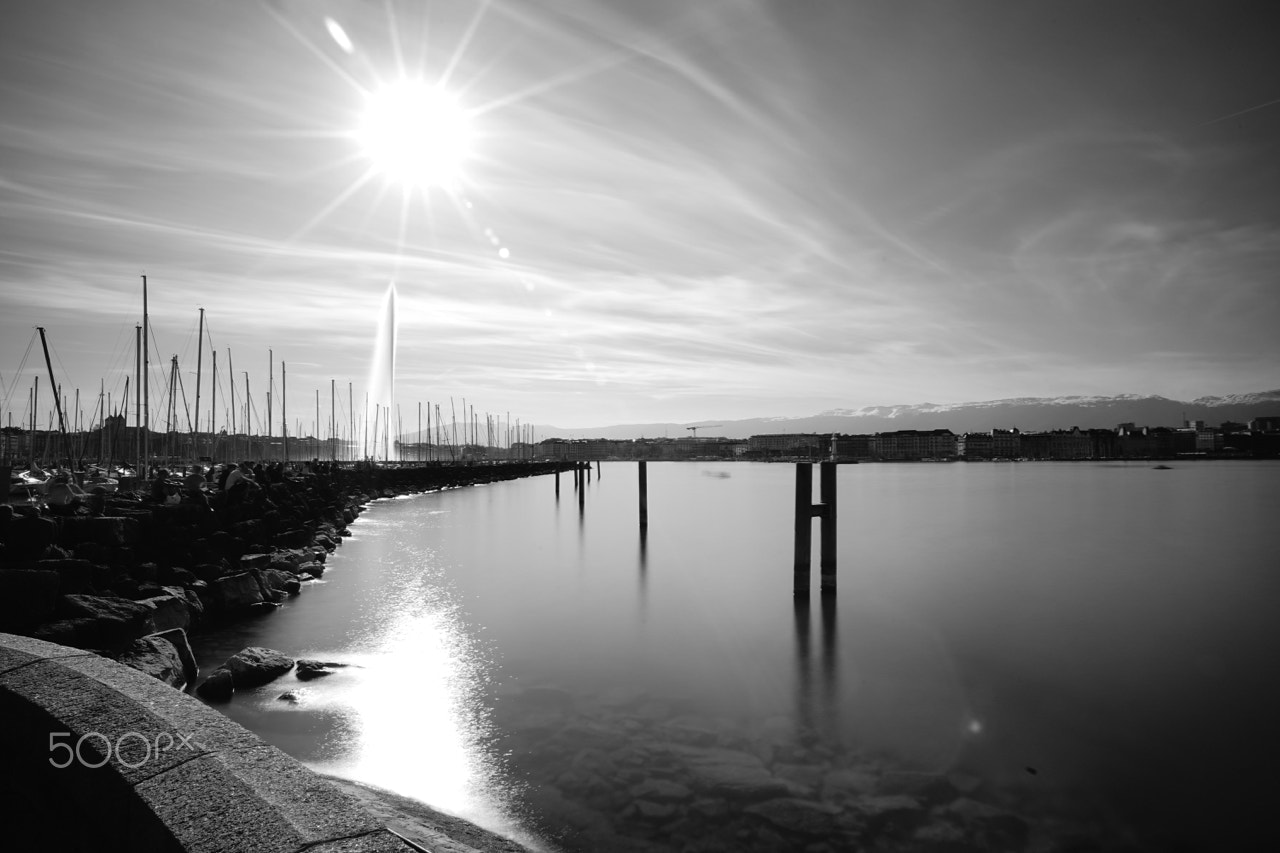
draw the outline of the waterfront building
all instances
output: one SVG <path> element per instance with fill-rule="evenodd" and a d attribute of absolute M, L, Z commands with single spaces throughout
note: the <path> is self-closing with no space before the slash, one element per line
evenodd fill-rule
<path fill-rule="evenodd" d="M 871 440 L 871 454 L 874 459 L 886 461 L 917 461 L 927 459 L 955 459 L 958 454 L 957 436 L 948 429 L 936 429 L 934 430 L 903 430 L 876 434 Z"/>

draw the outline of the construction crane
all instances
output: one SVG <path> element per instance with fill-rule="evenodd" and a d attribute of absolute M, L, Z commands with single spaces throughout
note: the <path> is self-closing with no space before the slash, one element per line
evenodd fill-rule
<path fill-rule="evenodd" d="M 703 425 L 701 426 L 696 426 L 686 427 L 686 429 L 693 432 L 693 438 L 696 439 L 697 437 L 697 429 L 715 428 L 723 425 Z"/>

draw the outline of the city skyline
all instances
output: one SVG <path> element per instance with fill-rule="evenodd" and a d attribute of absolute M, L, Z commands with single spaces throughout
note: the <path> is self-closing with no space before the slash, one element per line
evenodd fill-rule
<path fill-rule="evenodd" d="M 5 409 L 17 418 L 42 359 L 27 351 L 36 325 L 47 327 L 60 381 L 96 398 L 100 379 L 118 396 L 134 368 L 134 325 L 141 321 L 141 274 L 150 281 L 153 383 L 177 354 L 184 374 L 194 374 L 198 309 L 205 308 L 211 342 L 263 394 L 268 358 L 288 363 L 290 415 L 310 424 L 316 390 L 327 422 L 329 385 L 367 387 L 389 285 L 396 282 L 396 399 L 408 407 L 466 397 L 476 410 L 570 428 L 646 422 L 693 423 L 899 403 L 1135 393 L 1187 399 L 1277 388 L 1280 236 L 1279 106 L 1264 6 L 1142 2 L 1113 5 L 943 3 L 584 2 L 549 10 L 524 2 L 206 4 L 130 0 L 104 7 L 55 0 L 13 12 L 0 44 L 0 342 Z M 369 110 L 403 76 L 439 87 L 470 121 L 448 152 L 464 160 L 454 176 L 405 158 L 440 134 L 398 121 L 371 143 Z"/>

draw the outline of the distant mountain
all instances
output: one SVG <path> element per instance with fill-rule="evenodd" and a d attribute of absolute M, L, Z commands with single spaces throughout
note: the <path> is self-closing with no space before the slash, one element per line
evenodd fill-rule
<path fill-rule="evenodd" d="M 1177 401 L 1162 397 L 1127 394 L 1115 396 L 1072 396 L 1052 398 L 1016 398 L 954 404 L 921 403 L 831 410 L 811 416 L 725 420 L 712 429 L 699 428 L 698 435 L 740 438 L 769 433 L 838 433 L 863 434 L 895 430 L 948 428 L 957 433 L 1016 428 L 1026 431 L 1079 428 L 1113 428 L 1129 421 L 1138 426 L 1181 427 L 1184 420 L 1203 420 L 1215 427 L 1225 421 L 1246 422 L 1258 417 L 1280 416 L 1280 389 L 1270 391 Z M 692 434 L 688 427 L 698 424 L 652 423 L 573 429 L 550 426 L 535 427 L 539 437 L 632 439 L 642 437 L 680 437 Z"/>

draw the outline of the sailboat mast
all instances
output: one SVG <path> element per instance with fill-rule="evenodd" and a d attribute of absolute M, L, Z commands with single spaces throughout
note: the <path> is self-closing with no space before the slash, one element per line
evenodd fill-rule
<path fill-rule="evenodd" d="M 136 343 L 135 349 L 136 361 L 135 401 L 135 447 L 136 471 L 140 477 L 144 460 L 142 445 L 141 415 L 142 407 L 142 338 L 142 325 L 135 325 Z M 126 413 L 127 411 L 127 395 L 126 397 Z"/>
<path fill-rule="evenodd" d="M 57 385 L 54 379 L 46 338 L 45 327 L 37 327 L 40 335 L 44 356 L 49 374 L 50 384 L 55 390 L 54 397 L 58 418 L 59 430 L 63 440 L 64 450 L 69 451 L 67 444 L 67 434 L 61 399 L 57 391 Z"/>
<path fill-rule="evenodd" d="M 230 410 L 232 445 L 231 457 L 235 457 L 236 453 L 235 436 L 237 435 L 236 424 L 236 405 L 234 397 L 235 389 L 233 365 L 231 349 L 228 347 L 228 370 L 231 401 Z"/>
<path fill-rule="evenodd" d="M 283 458 L 286 464 L 289 460 L 287 430 L 286 399 L 286 390 L 285 385 L 286 381 L 285 366 L 285 362 L 282 360 L 282 380 L 281 403 L 282 445 Z"/>
<path fill-rule="evenodd" d="M 199 319 L 197 349 L 197 366 L 195 396 L 194 440 L 193 447 L 194 455 L 199 456 L 200 434 L 199 426 L 201 391 L 203 342 L 204 332 L 204 320 L 205 308 L 199 308 Z"/>
<path fill-rule="evenodd" d="M 217 373 L 216 356 L 216 349 L 211 348 L 212 367 L 211 372 L 211 406 L 209 427 L 210 437 L 210 451 L 208 455 L 212 458 L 217 455 L 215 451 L 216 443 L 216 389 L 217 385 L 216 380 Z"/>
<path fill-rule="evenodd" d="M 143 354 L 143 370 L 140 384 L 143 397 L 143 435 L 142 439 L 144 472 L 142 476 L 147 476 L 145 468 L 149 463 L 150 450 L 149 445 L 149 426 L 150 422 L 149 411 L 149 324 L 148 291 L 147 277 L 143 274 L 143 325 L 142 332 Z"/>

